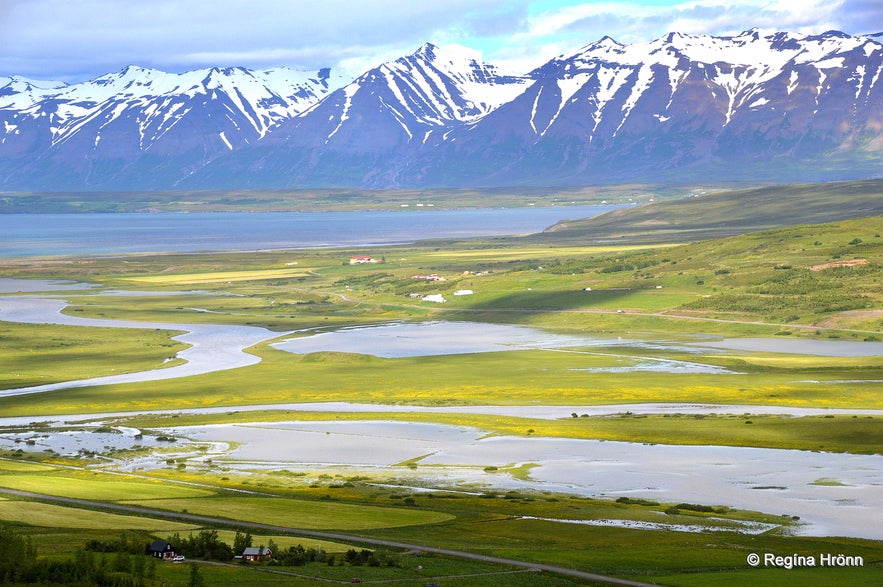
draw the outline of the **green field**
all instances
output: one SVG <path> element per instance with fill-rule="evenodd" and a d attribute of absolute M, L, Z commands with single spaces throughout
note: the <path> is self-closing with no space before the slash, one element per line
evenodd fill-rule
<path fill-rule="evenodd" d="M 186 532 L 194 529 L 194 525 L 135 516 L 128 516 L 60 506 L 37 502 L 26 502 L 10 500 L 0 500 L 0 518 L 4 523 L 46 528 L 57 528 L 90 529 L 110 531 L 129 530 L 145 530 L 155 532 Z"/>
<path fill-rule="evenodd" d="M 26 440 L 109 425 L 135 427 L 148 436 L 182 426 L 283 421 L 395 421 L 471 427 L 485 435 L 770 448 L 879 456 L 883 416 L 841 410 L 883 410 L 883 367 L 878 356 L 824 356 L 799 351 L 800 341 L 875 342 L 883 341 L 883 216 L 846 218 L 870 202 L 879 205 L 878 181 L 724 194 L 638 207 L 533 237 L 430 242 L 371 250 L 345 249 L 0 260 L 0 277 L 88 280 L 97 290 L 66 293 L 69 315 L 116 320 L 261 326 L 284 337 L 392 321 L 463 321 L 536 327 L 557 334 L 586 337 L 588 342 L 555 348 L 384 359 L 365 354 L 322 352 L 299 355 L 274 349 L 270 339 L 247 350 L 262 361 L 248 367 L 170 380 L 77 388 L 2 398 L 0 417 L 22 417 L 29 422 L 0 428 L 0 487 L 101 503 L 77 507 L 48 500 L 0 499 L 0 543 L 14 544 L 18 535 L 27 536 L 43 561 L 83 559 L 84 544 L 132 543 L 215 530 L 230 545 L 247 523 L 347 533 L 347 541 L 250 529 L 257 542 L 334 552 L 338 564 L 312 561 L 299 566 L 198 566 L 208 585 L 265 584 L 310 585 L 325 579 L 456 585 L 579 585 L 587 582 L 556 575 L 426 553 L 380 548 L 384 564 L 358 566 L 341 558 L 348 549 L 369 548 L 358 539 L 384 539 L 552 565 L 666 585 L 777 585 L 798 580 L 815 585 L 878 585 L 883 577 L 883 544 L 869 539 L 798 536 L 800 525 L 788 512 L 734 510 L 711 495 L 699 505 L 581 498 L 563 493 L 500 490 L 470 486 L 444 489 L 421 455 L 388 468 L 235 466 L 211 453 L 206 443 L 168 442 L 160 448 L 100 449 L 86 456 L 42 451 Z M 0 323 L 0 389 L 158 368 L 183 348 L 168 331 Z M 272 406 L 305 402 L 348 402 L 400 406 L 561 406 L 561 415 L 554 419 L 451 412 L 308 412 Z M 798 569 L 750 568 L 745 559 L 751 553 L 863 556 L 861 568 Z M 633 414 L 626 407 L 608 417 L 588 417 L 571 407 L 647 403 L 740 405 L 739 414 Z M 240 206 L 248 194 L 192 194 L 177 204 L 164 194 L 133 194 L 122 206 Z M 710 338 L 773 337 L 786 352 L 718 350 L 695 345 Z M 579 203 L 652 193 L 643 185 L 567 192 Z M 148 586 L 187 584 L 190 566 L 166 564 L 141 577 Z M 529 481 L 536 463 L 524 461 L 484 469 L 502 479 Z M 797 197 L 804 197 L 806 222 L 825 220 L 843 207 L 835 222 L 780 227 Z M 301 193 L 310 206 L 354 206 L 355 194 Z M 83 195 L 61 194 L 3 204 L 81 206 Z M 292 194 L 254 194 L 255 210 L 295 204 Z M 769 215 L 757 212 L 720 223 L 734 209 L 735 197 L 758 203 Z M 800 417 L 760 413 L 767 407 L 827 409 L 829 414 Z M 109 550 L 89 554 L 107 570 L 123 565 L 123 553 Z M 101 502 L 163 510 L 164 515 L 103 510 Z M 653 530 L 579 524 L 600 521 L 664 524 Z M 95 421 L 66 422 L 61 429 L 41 420 L 94 413 Z M 841 480 L 820 474 L 812 485 L 821 490 L 843 490 Z M 371 206 L 387 206 L 414 193 L 372 195 Z M 727 531 L 685 532 L 663 528 L 680 525 L 721 526 Z M 112 290 L 166 291 L 156 296 L 93 295 Z M 763 522 L 773 528 L 754 535 L 737 531 L 748 522 Z M 350 266 L 349 256 L 370 253 L 381 263 Z M 408 294 L 442 294 L 448 302 L 435 305 Z M 669 371 L 646 368 L 668 363 L 703 367 Z M 217 518 L 213 525 L 175 517 L 186 514 Z M 498 193 L 500 204 L 520 202 L 516 194 Z M 208 407 L 221 408 L 211 415 L 179 412 Z M 588 229 L 609 241 L 595 246 Z M 135 562 L 119 574 L 136 577 Z M 460 203 L 474 201 L 475 193 L 462 193 Z M 724 232 L 735 236 L 694 242 Z M 414 278 L 435 273 L 445 281 Z M 692 226 L 670 224 L 675 215 Z"/>
<path fill-rule="evenodd" d="M 207 491 L 190 487 L 171 485 L 149 480 L 141 481 L 132 481 L 94 477 L 90 475 L 75 476 L 62 473 L 50 475 L 0 475 L 0 487 L 72 498 L 116 501 L 129 499 L 156 500 L 178 497 L 194 497 L 211 495 Z"/>
<path fill-rule="evenodd" d="M 413 495 L 413 506 L 383 506 L 383 502 L 400 501 L 402 496 L 355 482 L 343 486 L 301 490 L 296 495 L 262 482 L 264 492 L 289 493 L 289 497 L 191 497 L 186 499 L 141 501 L 144 506 L 183 512 L 310 528 L 352 529 L 364 535 L 419 542 L 429 546 L 462 549 L 523 560 L 550 563 L 666 585 L 692 584 L 691 579 L 698 571 L 712 584 L 741 584 L 749 578 L 761 585 L 776 585 L 782 575 L 778 569 L 745 569 L 744 559 L 748 552 L 822 553 L 843 551 L 872 562 L 879 557 L 880 545 L 872 541 L 838 538 L 799 538 L 777 531 L 752 536 L 735 533 L 691 533 L 588 527 L 546 520 L 565 516 L 570 519 L 611 519 L 720 526 L 726 519 L 770 523 L 785 529 L 793 522 L 788 518 L 734 510 L 704 513 L 681 510 L 679 514 L 663 513 L 670 505 L 639 501 L 625 503 L 550 495 L 541 496 L 511 492 L 493 497 L 440 492 Z M 40 503 L 0 500 L 0 515 L 42 543 L 57 543 L 56 552 L 76 552 L 76 543 L 96 538 L 111 542 L 124 533 L 150 530 L 155 537 L 191 536 L 200 530 L 170 521 L 112 514 Z M 433 555 L 389 552 L 398 566 L 387 568 L 315 565 L 296 567 L 258 567 L 225 570 L 231 582 L 263 582 L 262 568 L 299 574 L 307 586 L 311 577 L 415 580 L 419 576 L 439 577 L 454 585 L 501 585 L 516 575 L 522 585 L 581 584 L 562 577 L 526 573 L 510 568 L 450 560 Z M 881 571 L 873 566 L 815 573 L 813 584 L 834 585 L 845 580 L 856 585 L 873 585 Z M 330 553 L 340 553 L 353 546 L 290 536 L 254 534 L 254 544 L 275 544 L 283 549 L 300 543 L 306 548 L 321 548 Z M 171 565 L 158 568 L 156 576 L 181 581 L 188 571 Z M 111 486 L 120 486 L 120 480 L 101 474 L 92 477 Z M 222 530 L 218 537 L 232 543 L 232 530 Z M 219 576 L 205 566 L 205 577 Z M 456 575 L 477 574 L 468 581 Z"/>
<path fill-rule="evenodd" d="M 172 366 L 182 363 L 174 355 L 187 346 L 170 339 L 181 332 L 146 329 L 127 329 L 0 322 L 0 340 L 4 351 L 0 357 L 0 389 L 23 387 Z"/>
<path fill-rule="evenodd" d="M 336 542 L 286 535 L 272 535 L 252 534 L 253 545 L 267 545 L 272 541 L 282 548 L 286 549 L 292 546 L 302 545 L 305 548 L 320 548 L 330 553 L 340 553 L 353 548 L 353 545 Z M 229 530 L 221 530 L 218 533 L 221 540 L 233 545 L 235 538 L 235 531 Z"/>
<path fill-rule="evenodd" d="M 449 520 L 452 516 L 432 511 L 393 507 L 376 507 L 328 502 L 287 499 L 274 499 L 267 497 L 253 497 L 229 498 L 189 499 L 129 500 L 124 503 L 177 511 L 184 509 L 188 512 L 245 521 L 310 529 L 363 530 L 412 525 L 433 524 Z"/>

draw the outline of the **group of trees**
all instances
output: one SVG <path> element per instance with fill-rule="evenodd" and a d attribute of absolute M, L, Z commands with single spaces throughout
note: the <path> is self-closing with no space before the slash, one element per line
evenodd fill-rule
<path fill-rule="evenodd" d="M 38 559 L 36 550 L 29 538 L 8 527 L 0 526 L 0 585 L 29 584 L 47 584 L 110 587 L 142 587 L 156 576 L 156 558 L 144 555 L 149 542 L 145 542 L 146 535 L 124 533 L 117 539 L 104 541 L 93 539 L 85 543 L 83 549 L 67 559 Z M 328 555 L 322 548 L 308 548 L 298 545 L 282 549 L 270 539 L 266 546 L 273 554 L 272 565 L 301 566 L 308 563 L 347 564 L 354 566 L 397 566 L 397 560 L 384 552 L 351 549 L 342 556 Z M 177 533 L 167 539 L 179 553 L 191 558 L 206 560 L 229 561 L 254 544 L 251 534 L 236 532 L 233 547 L 221 540 L 216 530 L 203 530 L 183 538 Z M 197 586 L 203 583 L 196 566 L 192 565 L 189 585 Z"/>
<path fill-rule="evenodd" d="M 216 530 L 203 530 L 195 535 L 191 533 L 188 537 L 182 538 L 177 532 L 166 540 L 175 548 L 176 552 L 187 557 L 205 560 L 226 561 L 232 560 L 236 554 L 241 554 L 241 550 L 234 553 L 234 548 L 220 539 Z"/>
<path fill-rule="evenodd" d="M 143 556 L 132 556 L 129 552 L 117 551 L 115 557 L 96 556 L 95 551 L 84 549 L 68 559 L 37 559 L 36 549 L 27 537 L 22 536 L 12 528 L 0 526 L 0 585 L 28 584 L 93 586 L 104 587 L 140 587 L 145 584 L 144 579 L 152 577 L 155 570 L 155 561 Z"/>
<path fill-rule="evenodd" d="M 291 546 L 285 550 L 274 550 L 270 547 L 274 554 L 274 558 L 280 565 L 289 566 L 302 566 L 311 562 L 316 562 L 334 564 L 335 558 L 326 554 L 325 550 L 312 548 L 306 549 L 301 545 Z"/>
<path fill-rule="evenodd" d="M 397 565 L 396 559 L 383 552 L 376 552 L 364 549 L 359 551 L 350 548 L 344 555 L 345 562 L 354 566 L 361 566 L 363 565 L 375 567 L 386 566 L 392 567 Z"/>

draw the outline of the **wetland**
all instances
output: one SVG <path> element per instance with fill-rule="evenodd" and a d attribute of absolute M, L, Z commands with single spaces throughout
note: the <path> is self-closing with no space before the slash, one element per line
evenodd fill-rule
<path fill-rule="evenodd" d="M 881 220 L 876 218 L 695 244 L 552 246 L 498 239 L 332 249 L 107 254 L 0 259 L 0 341 L 7 357 L 0 383 L 0 487 L 107 496 L 108 501 L 141 500 L 176 511 L 221 512 L 240 521 L 329 506 L 322 528 L 341 528 L 359 507 L 379 519 L 386 507 L 392 523 L 367 522 L 371 536 L 418 539 L 458 548 L 506 553 L 670 584 L 690 584 L 675 576 L 683 569 L 736 584 L 743 579 L 744 555 L 726 546 L 756 539 L 778 553 L 817 548 L 818 540 L 877 557 L 883 536 L 873 519 L 883 506 L 881 333 L 879 259 Z M 848 267 L 811 271 L 846 254 L 871 261 Z M 874 568 L 865 574 L 832 576 L 831 582 L 874 583 Z M 599 546 L 610 541 L 630 550 L 627 560 Z M 776 584 L 773 574 L 757 569 L 751 584 Z M 671 544 L 665 562 L 650 555 L 656 542 Z M 713 573 L 706 568 L 712 550 L 724 561 Z M 412 294 L 445 296 L 445 304 L 426 301 Z M 775 255 L 764 257 L 762 244 L 776 242 Z M 377 263 L 352 264 L 367 252 Z"/>

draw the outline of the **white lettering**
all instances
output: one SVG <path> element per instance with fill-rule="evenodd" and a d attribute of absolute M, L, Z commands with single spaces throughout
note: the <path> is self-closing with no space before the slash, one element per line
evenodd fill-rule
<path fill-rule="evenodd" d="M 847 555 L 840 553 L 835 554 L 829 553 L 823 553 L 817 556 L 811 555 L 801 555 L 796 553 L 784 556 L 771 553 L 764 553 L 762 561 L 765 567 L 772 567 L 789 569 L 804 567 L 864 567 L 863 557 Z M 750 566 L 758 566 L 760 562 L 760 556 L 752 554 L 747 559 Z"/>
<path fill-rule="evenodd" d="M 864 566 L 864 561 L 862 556 L 848 556 L 841 553 L 836 555 L 829 553 L 820 555 L 821 566 L 838 567 Z"/>

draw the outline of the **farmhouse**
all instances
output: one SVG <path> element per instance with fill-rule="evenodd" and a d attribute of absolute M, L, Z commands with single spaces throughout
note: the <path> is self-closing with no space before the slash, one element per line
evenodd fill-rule
<path fill-rule="evenodd" d="M 372 263 L 378 263 L 378 260 L 370 256 L 361 255 L 359 256 L 352 256 L 349 262 L 350 265 Z"/>
<path fill-rule="evenodd" d="M 263 547 L 246 547 L 242 554 L 242 559 L 249 561 L 256 562 L 263 560 L 269 560 L 272 556 L 272 552 L 269 548 Z"/>
<path fill-rule="evenodd" d="M 171 544 L 163 540 L 155 540 L 147 549 L 145 554 L 164 560 L 171 560 L 178 554 Z"/>

